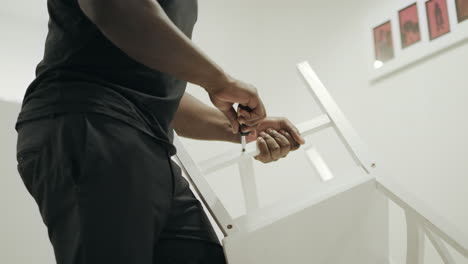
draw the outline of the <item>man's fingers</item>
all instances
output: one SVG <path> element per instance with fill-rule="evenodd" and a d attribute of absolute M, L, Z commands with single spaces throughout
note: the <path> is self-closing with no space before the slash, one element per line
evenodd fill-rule
<path fill-rule="evenodd" d="M 293 151 L 298 149 L 300 145 L 298 144 L 288 132 L 284 130 L 280 130 L 279 134 L 280 133 L 289 141 L 290 145 L 290 150 Z"/>
<path fill-rule="evenodd" d="M 270 161 L 271 159 L 270 152 L 267 144 L 264 138 L 260 137 L 258 137 L 257 140 L 257 146 L 261 153 L 254 158 L 264 163 L 266 163 Z"/>
<path fill-rule="evenodd" d="M 256 125 L 262 121 L 265 117 L 256 115 L 251 112 L 246 111 L 242 109 L 243 110 L 239 110 L 239 115 L 241 116 L 238 118 L 244 120 L 244 123 L 250 125 Z"/>
<path fill-rule="evenodd" d="M 268 146 L 268 148 L 270 151 L 271 157 L 274 162 L 280 158 L 281 158 L 281 149 L 279 145 L 273 137 L 272 137 L 268 134 L 264 132 L 261 132 L 260 134 L 265 140 Z"/>
<path fill-rule="evenodd" d="M 255 95 L 251 97 L 249 102 L 246 104 L 252 111 L 245 115 L 246 119 L 251 120 L 257 120 L 264 119 L 266 116 L 266 111 L 263 104 L 258 95 L 259 94 L 255 94 Z"/>
<path fill-rule="evenodd" d="M 227 118 L 231 124 L 232 128 L 232 132 L 235 134 L 238 133 L 239 129 L 239 123 L 237 119 L 237 114 L 233 107 L 232 106 L 227 110 L 222 111 L 223 113 Z"/>
<path fill-rule="evenodd" d="M 257 128 L 256 124 L 255 126 L 251 126 L 245 125 L 243 127 L 242 125 L 239 129 L 243 132 L 251 132 L 256 130 Z"/>
<path fill-rule="evenodd" d="M 242 116 L 246 119 L 246 124 L 250 126 L 257 125 L 260 121 L 266 117 L 266 111 L 255 87 L 239 80 L 237 80 L 229 76 L 226 76 L 228 81 L 224 87 L 212 87 L 208 90 L 210 99 L 214 105 L 224 113 L 232 125 L 233 132 L 238 133 L 239 121 L 233 119 Z M 251 109 L 251 112 L 245 111 L 246 109 L 238 110 L 240 111 L 239 116 L 231 109 L 233 104 L 237 103 Z"/>
<path fill-rule="evenodd" d="M 240 109 L 239 112 L 239 114 L 243 117 L 247 119 L 250 119 L 251 117 L 251 116 L 250 112 L 243 109 Z"/>
<path fill-rule="evenodd" d="M 297 128 L 287 119 L 285 119 L 284 122 L 285 128 L 292 136 L 295 140 L 297 142 L 302 145 L 303 144 L 305 143 L 305 140 Z"/>
<path fill-rule="evenodd" d="M 240 124 L 244 124 L 251 127 L 257 127 L 257 125 L 262 121 L 260 120 L 247 120 L 243 117 L 238 117 L 237 119 Z"/>
<path fill-rule="evenodd" d="M 286 157 L 289 152 L 290 152 L 291 146 L 289 141 L 286 137 L 279 133 L 275 130 L 271 128 L 270 128 L 265 131 L 269 134 L 269 135 L 273 137 L 280 147 L 280 153 L 281 157 Z"/>
<path fill-rule="evenodd" d="M 265 110 L 262 104 L 262 106 L 255 109 L 251 112 L 250 113 L 250 120 L 261 120 L 265 118 L 266 117 L 266 113 Z"/>

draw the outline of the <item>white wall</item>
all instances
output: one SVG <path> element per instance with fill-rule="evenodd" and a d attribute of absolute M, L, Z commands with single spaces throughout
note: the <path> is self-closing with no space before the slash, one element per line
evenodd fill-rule
<path fill-rule="evenodd" d="M 467 193 L 468 180 L 465 176 L 467 171 L 468 126 L 463 115 L 468 112 L 468 106 L 464 103 L 468 97 L 464 75 L 468 53 L 466 44 L 450 50 L 377 83 L 369 84 L 367 77 L 368 49 L 372 48 L 368 40 L 369 26 L 366 17 L 369 12 L 381 13 L 384 18 L 394 13 L 399 1 L 369 0 L 343 1 L 317 1 L 295 0 L 291 1 L 263 0 L 215 1 L 201 0 L 200 13 L 194 36 L 195 42 L 232 74 L 257 86 L 266 104 L 268 113 L 275 116 L 287 116 L 295 123 L 307 120 L 319 113 L 295 71 L 294 64 L 305 59 L 309 61 L 358 132 L 376 155 L 377 166 L 389 177 L 393 177 L 464 231 L 468 233 Z M 15 169 L 13 124 L 18 105 L 1 103 L 2 134 L 1 172 L 6 172 L 0 188 L 2 216 L 0 222 L 0 263 L 29 263 L 28 258 L 36 258 L 34 263 L 51 263 L 52 255 L 47 236 L 32 199 L 27 194 Z M 35 66 L 42 54 L 45 22 L 42 16 L 20 24 L 17 14 L 7 16 L 0 12 L 0 27 L 9 37 L 2 41 L 0 72 L 0 96 L 4 98 L 20 98 L 31 78 Z M 267 205 L 293 193 L 311 190 L 318 180 L 304 161 L 301 152 L 295 152 L 291 157 L 275 164 L 256 164 L 261 205 Z M 243 213 L 239 182 L 234 167 L 220 174 L 207 176 L 210 182 L 235 217 Z M 337 177 L 344 177 L 353 164 L 332 133 L 323 133 L 309 140 L 316 144 Z M 404 255 L 404 224 L 400 211 L 392 208 L 391 255 L 400 264 Z M 200 142 L 185 140 L 186 144 L 198 161 L 209 157 L 232 145 L 228 143 Z M 206 95 L 198 88 L 191 86 L 189 91 L 208 102 Z M 428 254 L 429 263 L 441 263 L 432 250 Z"/>
<path fill-rule="evenodd" d="M 0 31 L 2 35 L 0 45 L 0 149 L 0 170 L 1 174 L 0 185 L 0 263 L 20 264 L 25 263 L 54 263 L 53 251 L 48 238 L 47 231 L 41 219 L 36 203 L 26 190 L 20 177 L 17 173 L 15 152 L 16 146 L 16 133 L 14 126 L 20 107 L 19 103 L 29 83 L 33 80 L 35 67 L 42 57 L 44 43 L 47 30 L 47 13 L 45 1 L 18 1 L 2 0 L 0 14 Z"/>
<path fill-rule="evenodd" d="M 1 60 L 0 65 L 0 99 L 20 101 L 26 88 L 35 76 L 34 71 L 37 64 L 41 59 L 43 54 L 45 39 L 47 32 L 47 24 L 48 18 L 46 6 L 46 1 L 5 0 L 1 0 L 0 17 L 0 31 L 2 35 L 0 45 L 0 56 Z"/>

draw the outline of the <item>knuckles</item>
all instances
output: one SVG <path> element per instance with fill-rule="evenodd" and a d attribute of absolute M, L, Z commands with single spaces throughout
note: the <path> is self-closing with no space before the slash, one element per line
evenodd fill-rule
<path fill-rule="evenodd" d="M 276 145 L 272 146 L 271 145 L 271 150 L 274 152 L 276 152 L 280 150 L 280 147 Z"/>

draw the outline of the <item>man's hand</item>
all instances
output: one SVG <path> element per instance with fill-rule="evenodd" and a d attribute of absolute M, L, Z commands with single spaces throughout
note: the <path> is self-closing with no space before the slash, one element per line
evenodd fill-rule
<path fill-rule="evenodd" d="M 258 124 L 257 128 L 250 133 L 247 137 L 247 142 L 257 140 L 257 146 L 261 153 L 254 158 L 264 163 L 268 163 L 272 161 L 276 161 L 281 158 L 286 157 L 289 153 L 291 151 L 297 150 L 305 141 L 303 137 L 294 125 L 286 118 L 267 118 Z M 243 123 L 242 117 L 239 123 Z"/>
<path fill-rule="evenodd" d="M 238 103 L 248 107 L 253 111 L 249 112 L 244 110 L 240 110 L 240 114 L 242 115 L 242 124 L 247 125 L 243 128 L 243 132 L 254 131 L 259 123 L 266 117 L 266 112 L 263 104 L 258 94 L 257 89 L 253 86 L 244 82 L 227 77 L 229 80 L 215 88 L 209 87 L 205 88 L 209 94 L 211 100 L 214 106 L 218 108 L 227 118 L 231 124 L 233 134 L 238 133 L 240 126 L 236 110 L 234 109 L 233 104 Z"/>

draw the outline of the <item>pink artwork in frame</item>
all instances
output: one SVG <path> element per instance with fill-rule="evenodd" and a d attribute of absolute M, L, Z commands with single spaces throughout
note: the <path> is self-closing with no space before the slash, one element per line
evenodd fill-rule
<path fill-rule="evenodd" d="M 468 19 L 468 0 L 456 0 L 456 4 L 458 23 Z"/>
<path fill-rule="evenodd" d="M 411 45 L 420 41 L 421 39 L 421 34 L 420 30 L 418 12 L 418 8 L 416 3 L 415 3 L 399 11 L 399 15 L 400 33 L 401 38 L 402 48 L 405 48 Z"/>
<path fill-rule="evenodd" d="M 426 2 L 426 8 L 429 30 L 429 34 L 430 40 L 435 39 L 445 34 L 450 32 L 450 25 L 446 0 L 431 0 Z"/>
<path fill-rule="evenodd" d="M 375 56 L 376 61 L 385 62 L 393 58 L 394 56 L 394 50 L 392 34 L 391 23 L 392 22 L 388 21 L 378 26 L 373 29 L 374 40 Z"/>

